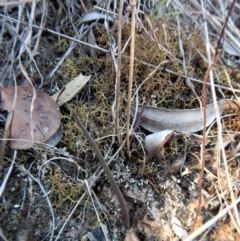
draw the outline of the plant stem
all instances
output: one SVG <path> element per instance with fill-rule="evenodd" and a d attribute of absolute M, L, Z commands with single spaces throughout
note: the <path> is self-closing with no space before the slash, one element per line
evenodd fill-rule
<path fill-rule="evenodd" d="M 121 145 L 122 140 L 119 125 L 119 107 L 120 103 L 119 99 L 120 91 L 121 73 L 121 51 L 122 33 L 122 18 L 123 4 L 123 0 L 120 0 L 119 12 L 118 33 L 118 52 L 117 67 L 116 80 L 115 99 L 115 122 L 118 140 L 118 144 Z"/>
<path fill-rule="evenodd" d="M 122 210 L 123 215 L 126 228 L 129 229 L 130 227 L 130 222 L 129 211 L 123 196 L 113 176 L 100 151 L 82 123 L 76 114 L 77 113 L 73 113 L 73 115 L 77 123 L 82 130 L 84 134 L 88 140 L 99 160 L 108 178 L 112 188 L 114 192 L 117 197 Z"/>
<path fill-rule="evenodd" d="M 198 207 L 197 207 L 195 219 L 192 226 L 192 230 L 194 230 L 196 222 L 200 212 L 201 203 L 202 199 L 202 184 L 204 171 L 205 163 L 205 153 L 206 133 L 206 116 L 207 102 L 206 85 L 208 78 L 217 59 L 218 53 L 219 50 L 221 46 L 221 42 L 224 36 L 224 34 L 227 24 L 230 14 L 233 9 L 236 0 L 234 0 L 231 5 L 227 16 L 225 21 L 219 38 L 215 49 L 215 53 L 211 62 L 206 72 L 203 80 L 202 91 L 202 97 L 203 117 L 203 139 L 201 149 L 201 164 L 202 166 L 199 179 L 199 200 Z M 203 2 L 201 2 L 202 3 L 202 7 L 204 10 L 203 6 Z M 205 18 L 205 12 L 204 14 L 204 20 Z"/>
<path fill-rule="evenodd" d="M 130 119 L 131 107 L 132 89 L 133 75 L 134 59 L 135 41 L 135 23 L 136 5 L 136 0 L 132 0 L 131 5 L 131 40 L 130 59 L 130 70 L 129 74 L 128 93 L 128 101 L 127 110 L 126 129 L 126 141 L 128 158 L 131 159 L 130 150 Z"/>

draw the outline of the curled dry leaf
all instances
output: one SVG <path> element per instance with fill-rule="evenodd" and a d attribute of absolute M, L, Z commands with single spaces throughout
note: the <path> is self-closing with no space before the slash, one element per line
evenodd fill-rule
<path fill-rule="evenodd" d="M 13 115 L 12 120 L 10 131 L 10 146 L 15 149 L 26 149 L 31 148 L 34 144 L 34 142 L 38 142 L 42 143 L 48 140 L 59 130 L 60 124 L 60 112 L 58 106 L 50 96 L 43 92 L 35 89 L 31 87 L 27 87 L 17 86 L 17 102 L 15 107 L 13 111 Z M 5 88 L 0 86 L 1 94 L 1 101 L 3 110 L 11 110 L 15 93 L 15 86 Z"/>
<path fill-rule="evenodd" d="M 161 131 L 148 135 L 145 139 L 145 145 L 146 149 L 150 155 L 160 143 L 164 141 L 167 136 L 172 133 L 172 130 L 163 130 L 165 131 Z M 160 160 L 164 157 L 163 148 L 160 148 L 154 155 L 156 156 L 158 160 Z"/>
<path fill-rule="evenodd" d="M 203 121 L 202 112 L 201 108 L 192 109 L 184 110 L 177 110 L 179 109 L 174 110 L 164 109 L 155 107 L 147 106 L 143 113 L 141 118 L 140 125 L 147 130 L 155 133 L 161 131 L 168 129 L 169 130 L 176 130 L 177 132 L 181 132 L 186 133 L 195 132 L 199 131 L 203 129 Z M 237 111 L 240 110 L 240 102 L 233 100 L 229 100 L 225 99 L 217 102 L 218 103 L 220 114 L 227 110 L 233 110 Z M 206 117 L 206 125 L 209 126 L 215 119 L 215 108 L 213 103 L 208 105 L 207 104 Z M 136 110 L 136 105 L 132 105 L 131 110 L 131 115 L 134 115 Z M 144 107 L 144 105 L 138 105 L 138 115 Z"/>

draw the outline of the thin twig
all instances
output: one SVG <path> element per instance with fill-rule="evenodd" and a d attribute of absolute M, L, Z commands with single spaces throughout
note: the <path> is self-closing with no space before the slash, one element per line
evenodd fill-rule
<path fill-rule="evenodd" d="M 236 199 L 232 204 L 228 206 L 219 213 L 206 223 L 189 235 L 184 241 L 189 241 L 196 240 L 197 237 L 201 234 L 207 229 L 212 227 L 212 225 L 218 221 L 218 220 L 224 216 L 233 208 L 240 202 L 240 199 Z"/>
<path fill-rule="evenodd" d="M 216 17 L 211 15 L 206 9 L 204 12 L 204 17 L 205 21 L 207 20 L 210 25 L 220 34 L 221 33 L 220 31 L 222 24 Z M 201 7 L 199 3 L 195 0 L 192 0 L 188 2 L 198 11 L 187 11 L 186 13 L 192 14 L 196 13 L 198 14 L 202 14 Z M 239 48 L 240 46 L 239 40 L 234 37 L 230 31 L 226 29 L 227 30 L 224 30 L 226 37 L 230 40 Z M 226 25 L 227 22 L 225 21 L 224 25 Z M 235 2 L 237 1 L 232 1 Z"/>
<path fill-rule="evenodd" d="M 115 122 L 118 140 L 118 144 L 121 145 L 122 141 L 119 124 L 119 116 L 120 98 L 119 100 L 120 92 L 121 73 L 121 51 L 122 33 L 122 20 L 123 4 L 123 0 L 120 0 L 119 12 L 118 31 L 118 50 L 117 69 L 116 78 L 115 97 Z"/>
<path fill-rule="evenodd" d="M 88 192 L 88 194 L 92 202 L 93 207 L 96 215 L 97 217 L 98 223 L 99 223 L 103 233 L 105 240 L 108 240 L 107 234 L 104 232 L 103 225 L 102 223 L 99 215 L 94 201 L 92 195 L 92 191 L 95 198 L 98 203 L 99 206 L 100 204 L 95 194 L 91 188 L 89 184 L 88 180 L 84 179 L 85 184 Z"/>
<path fill-rule="evenodd" d="M 134 60 L 135 42 L 135 24 L 136 4 L 136 0 L 132 0 L 131 5 L 131 40 L 130 59 L 130 70 L 129 74 L 128 93 L 127 114 L 126 125 L 126 140 L 127 152 L 129 160 L 131 159 L 130 155 L 130 120 L 131 106 L 132 90 L 133 74 Z"/>
<path fill-rule="evenodd" d="M 170 62 L 169 60 L 165 60 L 160 64 L 158 66 L 153 64 L 150 64 L 146 62 L 135 58 L 135 60 L 136 60 L 145 65 L 148 66 L 155 68 L 158 68 L 156 69 L 154 69 L 154 71 L 149 75 L 148 76 L 141 84 L 137 89 L 135 92 L 134 97 L 136 94 L 136 93 L 140 88 L 156 71 L 158 69 L 162 70 L 163 70 L 168 73 L 184 78 L 188 78 L 188 79 L 197 83 L 198 83 L 202 84 L 203 82 L 202 80 L 187 76 L 181 73 L 182 74 L 173 71 L 170 69 L 163 67 L 161 67 L 161 65 L 166 64 Z M 233 92 L 240 93 L 240 90 L 238 89 L 230 88 L 225 86 L 219 85 L 214 83 L 214 87 L 226 90 Z M 208 82 L 206 84 L 210 86 L 212 84 Z M 127 58 L 129 57 L 125 56 L 123 57 Z"/>
<path fill-rule="evenodd" d="M 81 197 L 75 205 L 71 212 L 68 216 L 66 220 L 60 230 L 57 236 L 54 241 L 57 241 L 59 239 L 60 235 L 63 231 L 66 225 L 76 210 L 78 206 L 79 206 L 83 199 L 86 195 L 86 190 L 82 195 Z"/>
<path fill-rule="evenodd" d="M 207 80 L 209 75 L 212 75 L 212 69 L 217 59 L 218 53 L 219 48 L 220 49 L 221 45 L 221 41 L 223 38 L 224 33 L 230 14 L 233 9 L 236 0 L 234 0 L 231 5 L 223 27 L 219 38 L 217 42 L 217 45 L 215 49 L 215 53 L 212 60 L 210 65 L 205 74 L 203 82 L 202 91 L 202 96 L 203 116 L 203 139 L 201 149 L 201 156 L 202 166 L 199 179 L 199 201 L 196 213 L 196 216 L 193 225 L 193 231 L 197 220 L 197 218 L 200 212 L 201 203 L 202 199 L 202 184 L 204 171 L 205 161 L 205 152 L 206 132 L 206 111 L 207 105 L 206 100 L 207 102 L 206 90 L 206 86 Z M 214 100 L 215 107 L 217 118 L 218 127 L 221 128 L 221 124 L 219 116 L 219 109 L 215 98 Z M 214 83 L 212 83 L 212 87 L 213 99 L 216 96 L 214 87 Z M 211 57 L 210 54 L 209 46 L 207 44 L 207 51 L 209 55 L 208 57 L 209 61 Z M 204 11 L 203 2 L 201 1 L 202 5 L 203 13 Z M 204 27 L 206 28 L 205 33 L 207 30 L 207 26 L 205 23 Z M 205 19 L 205 15 L 203 15 L 204 17 Z M 206 42 L 209 43 L 209 41 Z M 213 80 L 213 78 L 210 79 Z"/>
<path fill-rule="evenodd" d="M 6 20 L 10 20 L 14 22 L 20 22 L 20 23 L 28 26 L 31 27 L 35 28 L 40 29 L 47 32 L 52 33 L 54 34 L 62 37 L 68 39 L 77 43 L 79 43 L 92 48 L 105 52 L 109 52 L 109 50 L 104 49 L 95 45 L 90 44 L 72 37 L 60 33 L 55 31 L 48 28 L 43 28 L 38 26 L 34 24 L 29 24 L 28 22 L 24 21 L 19 21 L 15 19 L 8 16 L 4 16 L 3 14 L 0 14 L 0 17 L 1 17 Z M 0 22 L 4 22 L 2 21 L 4 20 L 0 19 Z"/>
<path fill-rule="evenodd" d="M 9 241 L 8 240 L 5 236 L 1 227 L 0 228 L 0 236 L 1 240 L 5 241 Z"/>
<path fill-rule="evenodd" d="M 42 1 L 40 0 L 26 0 L 22 1 L 18 1 L 4 2 L 0 2 L 0 6 L 9 6 L 23 4 L 35 2 Z"/>
<path fill-rule="evenodd" d="M 17 154 L 17 150 L 14 150 L 14 154 L 13 159 L 12 158 L 11 164 L 5 177 L 4 176 L 4 180 L 2 182 L 0 189 L 0 197 L 1 197 L 7 183 L 9 177 L 12 171 L 14 163 L 15 163 L 16 156 Z"/>

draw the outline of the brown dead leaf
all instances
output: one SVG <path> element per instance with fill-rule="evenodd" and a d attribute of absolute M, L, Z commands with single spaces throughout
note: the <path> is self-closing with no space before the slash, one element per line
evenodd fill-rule
<path fill-rule="evenodd" d="M 56 132 L 59 128 L 60 124 L 60 112 L 58 106 L 52 99 L 50 96 L 43 92 L 35 89 L 31 87 L 27 87 L 17 86 L 17 100 L 16 105 L 13 111 L 13 116 L 11 125 L 9 139 L 10 137 L 10 146 L 15 149 L 27 149 L 33 146 L 34 142 L 38 142 L 42 143 L 50 139 Z M 1 94 L 1 101 L 3 110 L 11 110 L 12 104 L 14 98 L 15 90 L 15 86 L 5 88 L 0 86 Z"/>
<path fill-rule="evenodd" d="M 235 137 L 239 135 L 240 134 L 236 133 L 234 134 L 224 134 L 222 138 L 223 138 L 223 146 L 224 148 L 230 143 L 234 141 Z M 217 150 L 218 150 L 220 145 L 216 138 L 214 149 Z"/>

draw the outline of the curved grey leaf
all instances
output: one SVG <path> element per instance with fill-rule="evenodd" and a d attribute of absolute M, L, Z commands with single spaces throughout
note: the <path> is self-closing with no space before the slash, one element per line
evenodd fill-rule
<path fill-rule="evenodd" d="M 201 108 L 184 110 L 178 110 L 180 109 L 172 110 L 159 108 L 155 107 L 147 106 L 143 113 L 141 118 L 140 125 L 147 130 L 152 132 L 156 132 L 168 129 L 172 130 L 176 130 L 177 132 L 181 132 L 186 133 L 199 131 L 203 129 L 203 121 L 202 112 Z M 217 102 L 221 113 L 226 110 L 240 110 L 240 102 L 232 100 L 221 100 Z M 206 126 L 209 126 L 215 119 L 215 108 L 213 102 L 207 106 L 206 115 Z M 136 105 L 133 104 L 131 107 L 131 115 L 133 116 L 136 111 Z M 144 105 L 138 105 L 138 115 L 144 107 Z"/>

